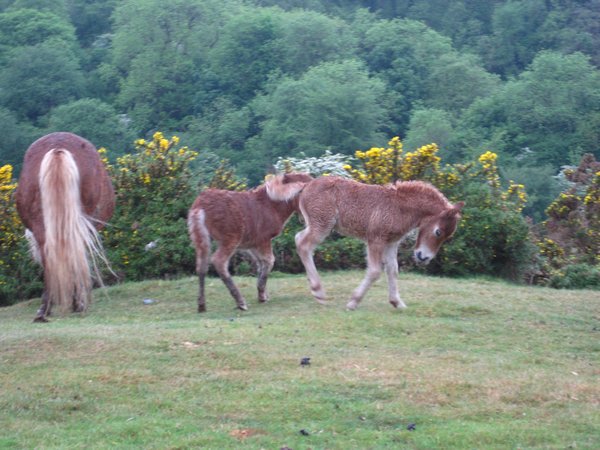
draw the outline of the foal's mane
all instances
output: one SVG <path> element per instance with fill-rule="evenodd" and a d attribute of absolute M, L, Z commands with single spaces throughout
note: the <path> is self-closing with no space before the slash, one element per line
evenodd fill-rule
<path fill-rule="evenodd" d="M 388 185 L 390 189 L 410 195 L 412 197 L 417 196 L 425 198 L 428 202 L 435 203 L 445 206 L 451 206 L 451 204 L 448 200 L 439 190 L 429 183 L 416 180 L 410 181 L 397 181 L 393 184 Z"/>

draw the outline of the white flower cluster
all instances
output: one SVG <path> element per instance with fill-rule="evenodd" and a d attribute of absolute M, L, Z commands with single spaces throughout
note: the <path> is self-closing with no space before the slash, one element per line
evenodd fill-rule
<path fill-rule="evenodd" d="M 322 156 L 316 157 L 306 157 L 302 152 L 299 157 L 279 158 L 275 165 L 277 172 L 283 172 L 290 169 L 297 172 L 307 172 L 314 176 L 320 176 L 324 175 L 335 176 L 339 176 L 349 178 L 350 176 L 344 168 L 344 166 L 349 164 L 352 160 L 351 156 L 340 154 L 334 154 L 327 150 Z"/>

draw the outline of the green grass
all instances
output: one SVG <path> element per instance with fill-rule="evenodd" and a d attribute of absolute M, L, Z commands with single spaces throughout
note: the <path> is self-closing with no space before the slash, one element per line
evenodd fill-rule
<path fill-rule="evenodd" d="M 356 312 L 344 311 L 347 298 L 362 276 L 361 271 L 323 274 L 332 304 L 323 306 L 312 301 L 304 276 L 274 275 L 270 280 L 271 301 L 265 305 L 256 303 L 253 278 L 237 278 L 251 309 L 245 313 L 234 311 L 234 304 L 219 279 L 209 279 L 206 315 L 195 313 L 196 278 L 124 284 L 95 293 L 96 300 L 88 314 L 53 318 L 49 324 L 31 324 L 39 299 L 0 309 L 0 448 L 120 448 L 173 449 L 177 448 L 354 449 L 400 448 L 415 449 L 597 448 L 600 438 L 600 293 L 591 291 L 566 291 L 518 286 L 487 280 L 453 280 L 401 273 L 399 289 L 409 309 L 396 311 L 387 303 L 385 280 L 377 282 Z M 302 357 L 311 357 L 309 366 L 299 365 Z M 155 304 L 143 305 L 143 298 L 155 298 Z"/>

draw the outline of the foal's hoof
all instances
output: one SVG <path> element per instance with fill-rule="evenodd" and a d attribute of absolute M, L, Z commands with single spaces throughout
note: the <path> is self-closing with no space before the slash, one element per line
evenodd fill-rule
<path fill-rule="evenodd" d="M 400 309 L 405 309 L 407 306 L 400 300 L 390 300 L 390 304 L 395 308 Z"/>
<path fill-rule="evenodd" d="M 358 303 L 355 301 L 353 300 L 346 304 L 346 306 L 347 310 L 352 311 L 353 311 L 358 307 Z"/>
<path fill-rule="evenodd" d="M 33 323 L 47 323 L 50 321 L 44 316 L 36 316 L 33 321 Z"/>
<path fill-rule="evenodd" d="M 198 305 L 197 311 L 199 312 L 197 313 L 202 313 L 206 312 L 206 305 L 204 304 L 200 304 L 202 305 Z"/>
<path fill-rule="evenodd" d="M 247 304 L 243 303 L 244 304 L 238 304 L 237 307 L 239 310 L 246 311 L 248 310 L 248 308 Z"/>

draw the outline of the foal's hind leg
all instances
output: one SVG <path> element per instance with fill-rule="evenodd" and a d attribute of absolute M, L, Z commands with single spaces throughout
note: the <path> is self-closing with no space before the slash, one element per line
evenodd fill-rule
<path fill-rule="evenodd" d="M 211 260 L 215 269 L 233 297 L 236 302 L 238 309 L 246 311 L 248 308 L 245 300 L 241 293 L 235 284 L 231 276 L 228 268 L 230 259 L 236 248 L 236 246 L 226 246 L 220 245 L 212 257 Z"/>
<path fill-rule="evenodd" d="M 75 292 L 73 296 L 72 311 L 78 313 L 82 313 L 86 311 L 88 302 L 85 301 L 85 298 L 82 298 L 82 295 L 87 295 L 87 298 L 91 300 L 91 287 L 90 290 L 83 294 L 79 292 Z"/>
<path fill-rule="evenodd" d="M 319 231 L 308 224 L 305 229 L 296 234 L 295 239 L 297 251 L 300 258 L 305 268 L 306 273 L 311 291 L 317 302 L 324 303 L 326 295 L 313 259 L 314 251 L 317 245 L 322 242 L 331 229 L 324 231 Z"/>
<path fill-rule="evenodd" d="M 387 246 L 384 250 L 383 259 L 388 282 L 388 288 L 389 302 L 396 308 L 406 308 L 406 306 L 400 297 L 397 286 L 398 266 L 397 253 L 399 242 L 397 242 Z"/>
<path fill-rule="evenodd" d="M 266 289 L 267 279 L 273 267 L 275 258 L 272 251 L 271 242 L 269 241 L 252 251 L 252 254 L 257 261 L 258 271 L 257 286 L 259 302 L 263 303 L 268 301 L 269 297 Z"/>
<path fill-rule="evenodd" d="M 382 269 L 382 259 L 385 245 L 381 243 L 369 243 L 367 246 L 367 269 L 366 274 L 360 285 L 356 288 L 351 297 L 351 301 L 346 305 L 349 310 L 353 310 L 357 308 L 362 299 L 372 284 L 380 277 Z"/>
<path fill-rule="evenodd" d="M 206 312 L 205 282 L 205 281 L 209 266 L 209 253 L 210 251 L 209 246 L 204 246 L 196 248 L 196 271 L 198 275 L 199 283 L 199 292 L 197 304 L 197 308 L 199 313 Z"/>

